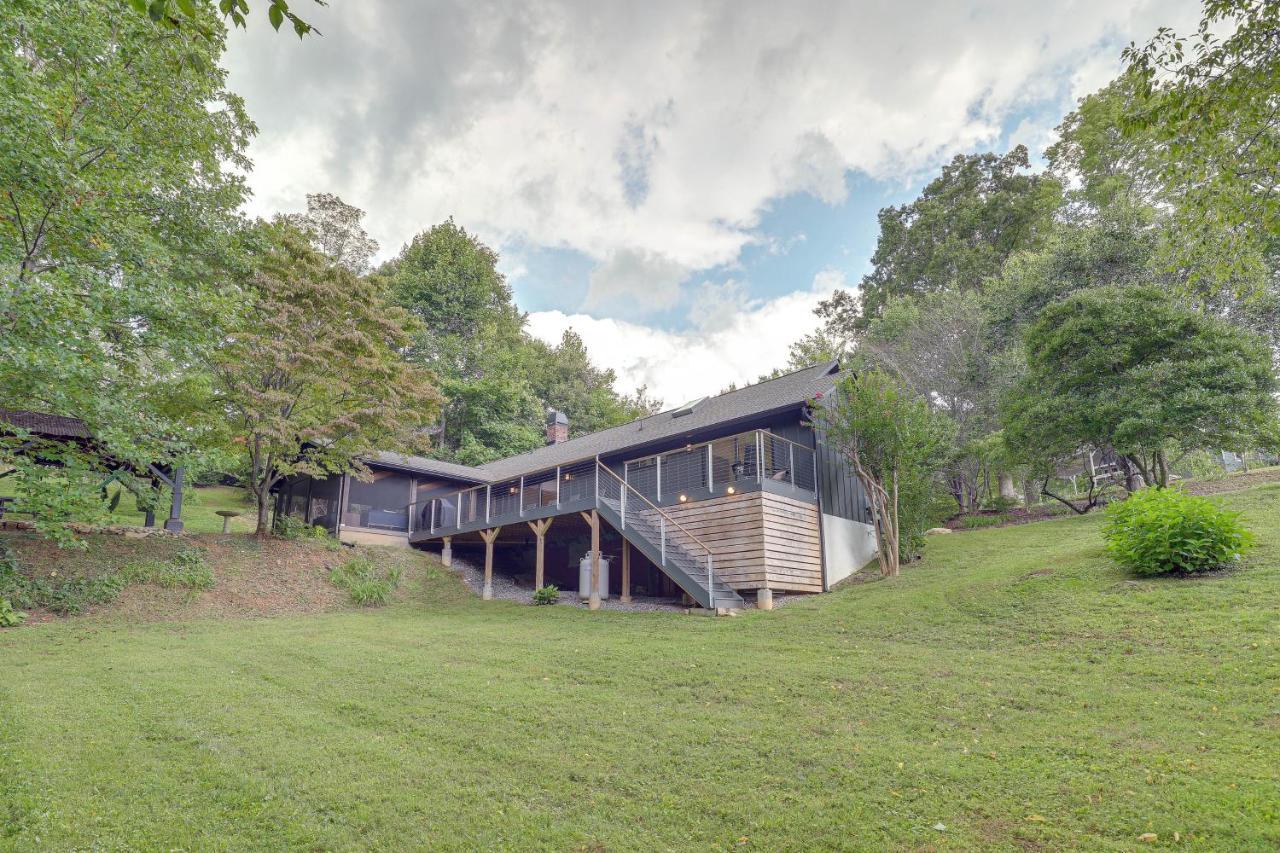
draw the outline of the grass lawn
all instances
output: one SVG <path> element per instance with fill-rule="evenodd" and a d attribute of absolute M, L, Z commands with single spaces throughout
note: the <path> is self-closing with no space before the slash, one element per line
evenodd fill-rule
<path fill-rule="evenodd" d="M 958 534 L 931 540 L 929 557 L 894 580 L 859 584 L 774 611 L 724 619 L 480 603 L 443 572 L 419 574 L 408 600 L 384 609 L 262 619 L 138 623 L 104 615 L 0 632 L 0 848 L 285 848 L 799 849 L 1136 848 L 1153 832 L 1155 845 L 1218 850 L 1273 850 L 1280 846 L 1280 484 L 1224 495 L 1224 502 L 1245 512 L 1260 542 L 1245 568 L 1219 576 L 1188 580 L 1130 580 L 1103 555 L 1095 516 Z"/>
<path fill-rule="evenodd" d="M 245 489 L 229 486 L 211 486 L 184 489 L 182 517 L 186 531 L 197 533 L 213 533 L 222 531 L 223 518 L 215 514 L 219 509 L 240 512 L 240 516 L 231 519 L 230 531 L 248 533 L 254 531 L 256 524 L 255 509 Z M 144 522 L 144 514 L 135 510 L 133 497 L 127 493 L 121 496 L 120 505 L 112 516 L 113 523 L 140 525 Z M 169 506 L 166 501 L 156 512 L 156 524 L 162 526 L 169 513 Z"/>

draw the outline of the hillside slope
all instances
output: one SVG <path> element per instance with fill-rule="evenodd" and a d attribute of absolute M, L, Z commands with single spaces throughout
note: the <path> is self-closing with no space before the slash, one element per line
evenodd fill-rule
<path fill-rule="evenodd" d="M 1280 843 L 1280 485 L 1225 495 L 1259 533 L 1259 548 L 1240 570 L 1196 580 L 1131 580 L 1101 551 L 1097 518 L 1070 519 L 936 538 L 927 559 L 902 575 L 732 619 L 526 607 L 453 595 L 453 578 L 412 584 L 407 600 L 386 609 L 270 619 L 128 624 L 117 618 L 81 619 L 0 634 L 0 847 L 416 847 L 584 849 L 1132 849 L 1146 845 L 1270 851 Z"/>

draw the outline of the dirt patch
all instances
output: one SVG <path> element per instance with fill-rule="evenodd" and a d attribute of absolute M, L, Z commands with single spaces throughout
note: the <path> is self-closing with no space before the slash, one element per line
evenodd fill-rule
<path fill-rule="evenodd" d="M 434 557 L 418 551 L 384 548 L 332 548 L 316 542 L 257 539 L 243 534 L 205 534 L 132 540 L 117 536 L 85 536 L 85 550 L 60 549 L 35 534 L 0 534 L 0 541 L 12 548 L 24 574 L 90 577 L 116 570 L 133 561 L 169 559 L 182 548 L 200 548 L 214 575 L 214 587 L 204 591 L 139 584 L 126 587 L 112 603 L 92 607 L 88 614 L 110 614 L 137 621 L 161 621 L 206 618 L 262 617 L 316 613 L 353 607 L 348 594 L 328 581 L 330 570 L 362 553 L 381 564 L 394 563 L 404 572 L 396 597 L 405 598 L 422 574 L 440 568 Z M 32 625 L 66 618 L 38 609 L 30 609 L 27 624 Z"/>

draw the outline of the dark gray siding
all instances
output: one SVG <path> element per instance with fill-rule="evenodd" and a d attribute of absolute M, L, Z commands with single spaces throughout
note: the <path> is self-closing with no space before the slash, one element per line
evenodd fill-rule
<path fill-rule="evenodd" d="M 871 520 L 867 508 L 867 502 L 863 488 L 846 457 L 837 449 L 827 444 L 823 435 L 819 434 L 817 438 L 817 461 L 821 507 L 825 514 L 869 524 Z"/>

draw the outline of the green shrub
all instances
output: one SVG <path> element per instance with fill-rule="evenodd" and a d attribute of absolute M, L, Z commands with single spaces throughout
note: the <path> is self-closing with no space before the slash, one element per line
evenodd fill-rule
<path fill-rule="evenodd" d="M 61 615 L 73 615 L 82 613 L 91 605 L 111 602 L 126 584 L 117 574 L 109 572 L 95 577 L 63 577 L 55 571 L 44 577 L 29 577 L 21 571 L 16 558 L 10 549 L 0 543 L 0 598 L 5 598 L 13 609 L 43 607 Z"/>
<path fill-rule="evenodd" d="M 27 615 L 25 612 L 16 610 L 7 598 L 0 598 L 0 628 L 7 627 L 13 627 L 21 624 L 26 619 Z"/>
<path fill-rule="evenodd" d="M 402 573 L 400 567 L 392 566 L 381 571 L 369 558 L 361 556 L 355 558 L 332 570 L 330 576 L 330 581 L 337 586 L 348 591 L 354 603 L 363 606 L 380 606 L 389 603 L 400 581 Z"/>
<path fill-rule="evenodd" d="M 340 547 L 340 542 L 326 529 L 320 526 L 307 523 L 297 517 L 286 515 L 277 515 L 274 520 L 274 532 L 277 537 L 292 541 L 313 541 L 323 543 L 333 551 Z"/>
<path fill-rule="evenodd" d="M 211 569 L 206 562 L 203 550 L 196 548 L 184 548 L 167 561 L 149 560 L 128 564 L 121 569 L 120 575 L 126 583 L 152 583 L 165 588 L 185 588 L 195 590 L 207 590 L 214 586 L 215 580 Z"/>
<path fill-rule="evenodd" d="M 987 501 L 987 508 L 996 513 L 1005 514 L 1018 507 L 1021 503 L 1016 499 L 1003 496 L 997 496 Z"/>
<path fill-rule="evenodd" d="M 1219 569 L 1237 560 L 1252 545 L 1253 537 L 1239 522 L 1239 514 L 1225 510 L 1207 498 L 1189 495 L 1177 489 L 1146 488 L 1108 506 L 1103 531 L 1107 549 L 1122 566 L 1137 574 L 1192 573 Z"/>
<path fill-rule="evenodd" d="M 538 589 L 534 592 L 532 600 L 534 605 L 550 605 L 555 604 L 559 601 L 560 593 L 557 586 L 549 584 Z"/>

